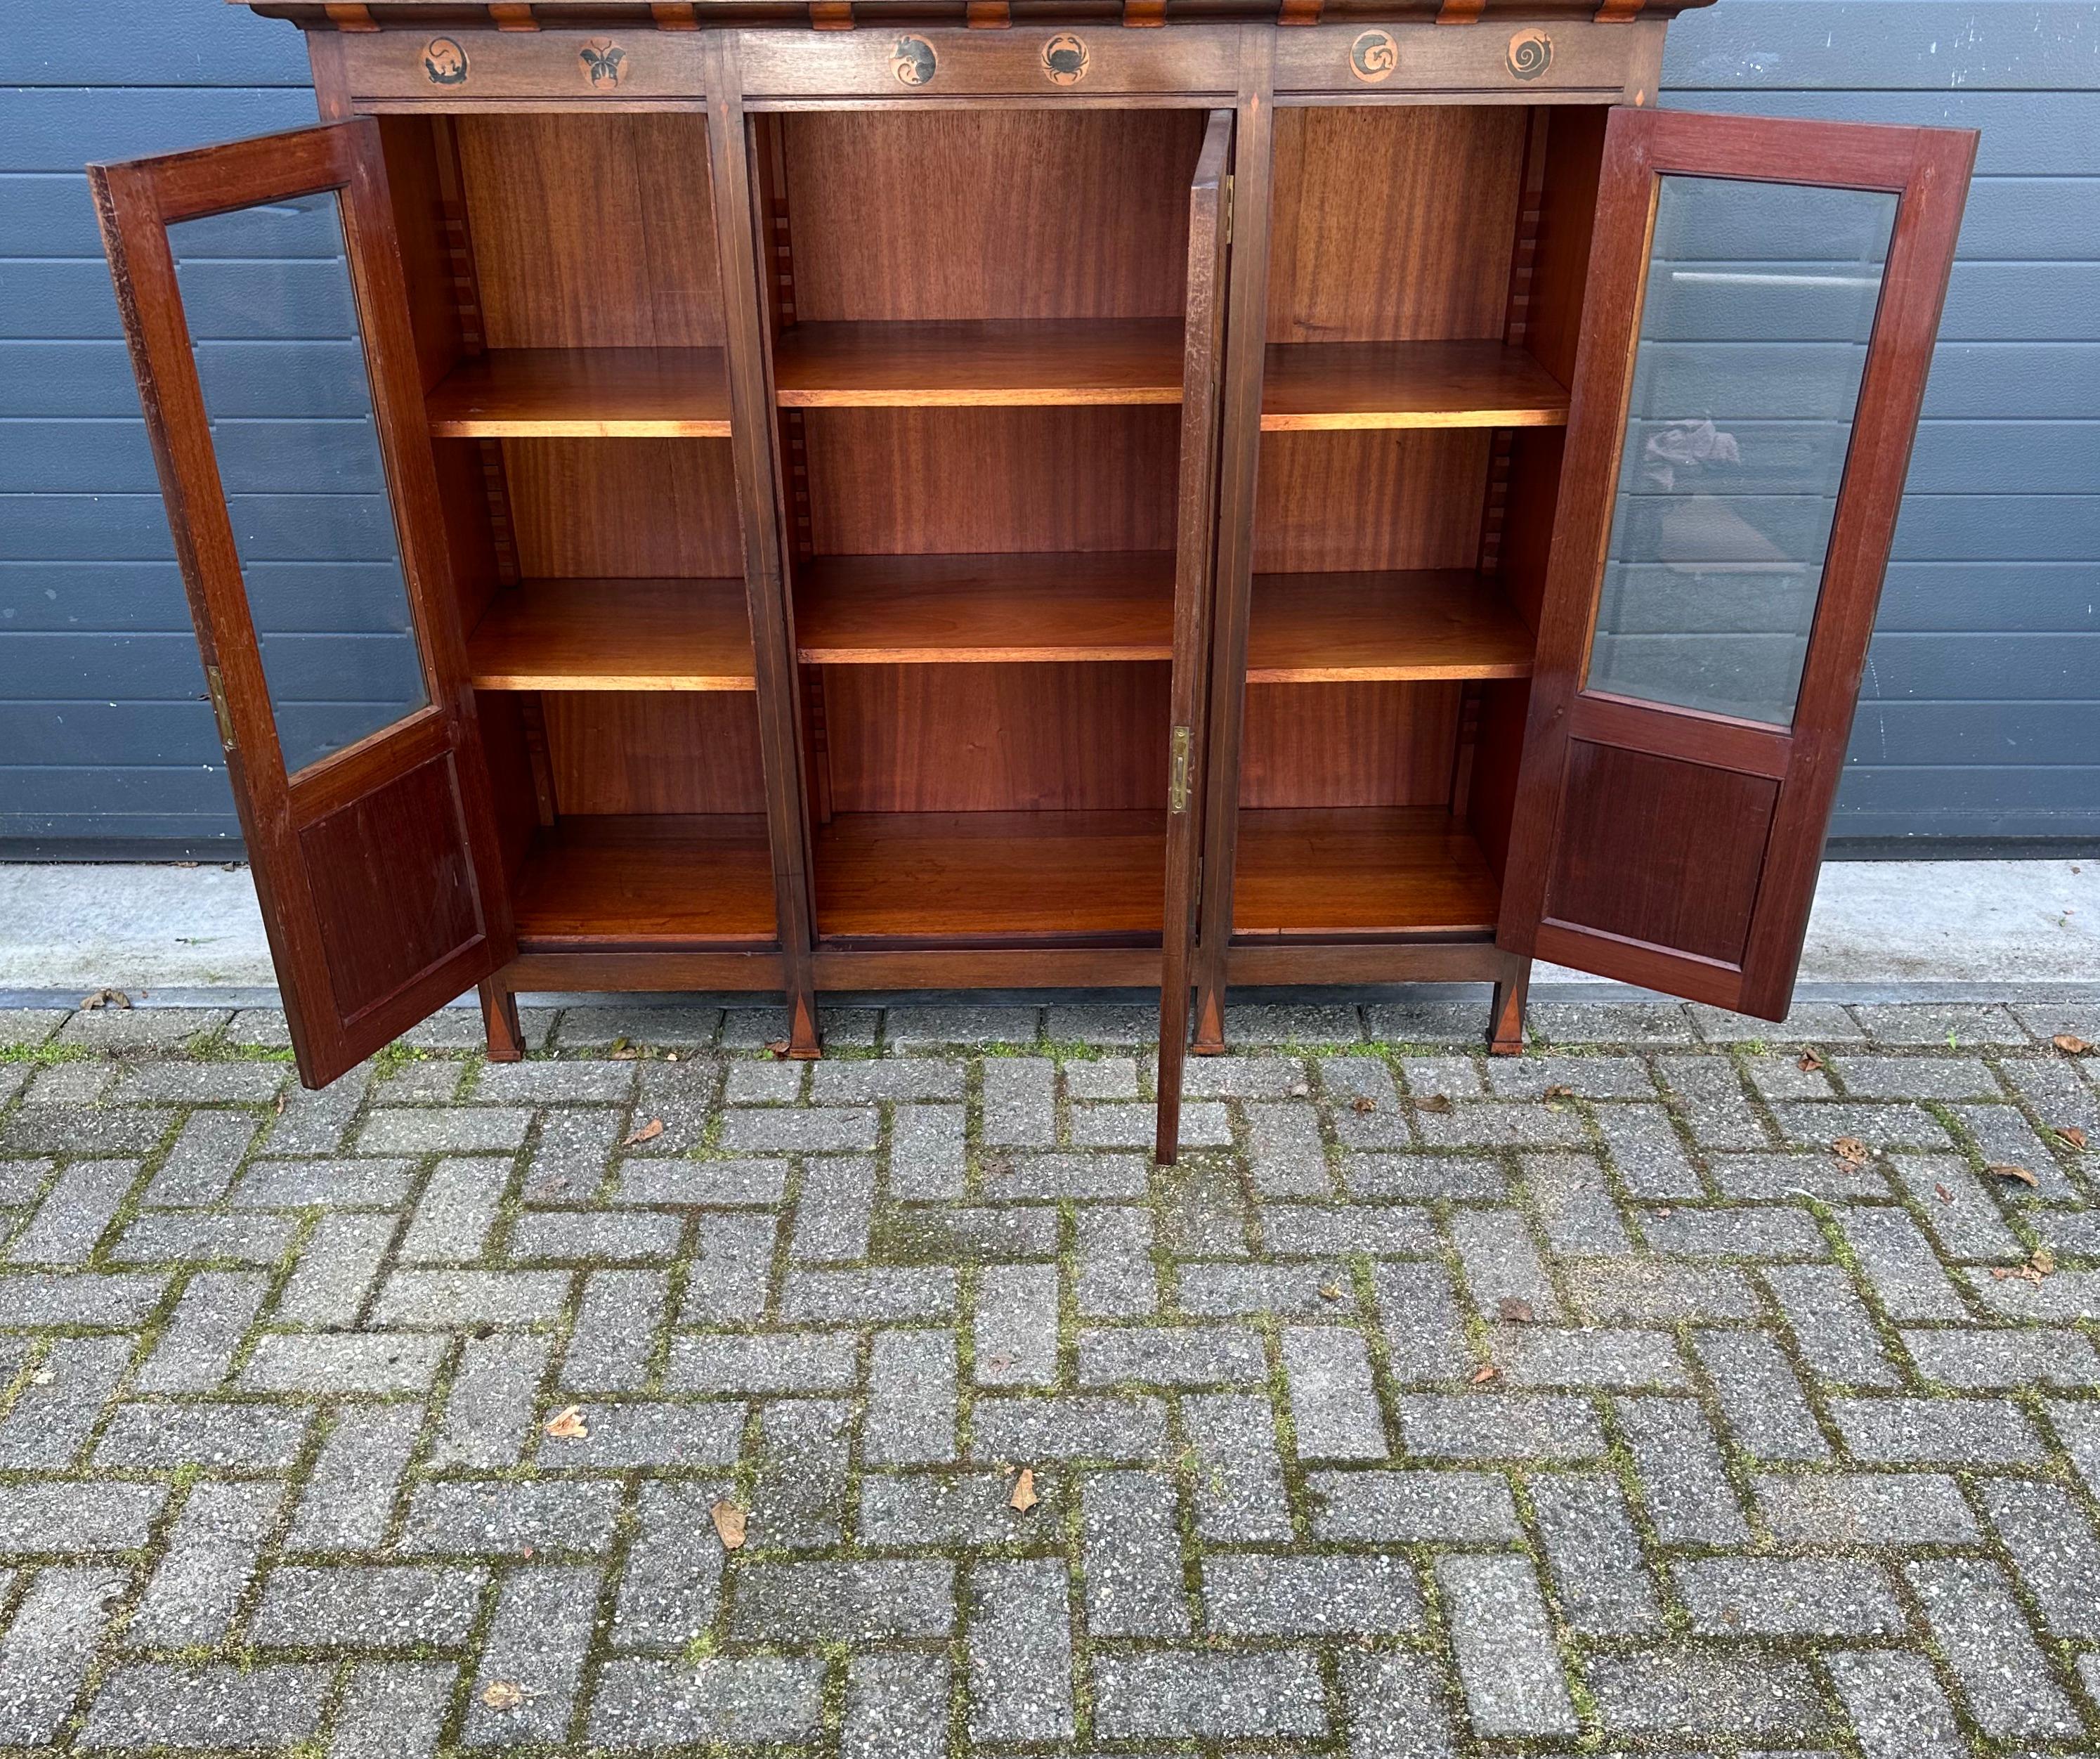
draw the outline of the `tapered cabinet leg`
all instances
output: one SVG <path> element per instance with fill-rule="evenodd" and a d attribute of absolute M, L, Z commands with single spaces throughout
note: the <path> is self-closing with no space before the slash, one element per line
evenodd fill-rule
<path fill-rule="evenodd" d="M 814 992 L 791 992 L 788 997 L 789 1033 L 783 1054 L 790 1060 L 818 1060 L 823 1054 L 818 1032 Z"/>
<path fill-rule="evenodd" d="M 1493 1055 L 1517 1055 L 1525 1049 L 1524 1017 L 1531 966 L 1529 959 L 1512 960 L 1509 970 L 1495 983 L 1488 1046 Z"/>
<path fill-rule="evenodd" d="M 514 995 L 499 975 L 480 983 L 479 994 L 485 1025 L 488 1060 L 504 1063 L 522 1061 L 525 1051 Z"/>
<path fill-rule="evenodd" d="M 1224 1054 L 1226 1048 L 1223 1027 L 1224 989 L 1222 983 L 1205 979 L 1198 991 L 1195 1028 L 1189 1050 L 1197 1055 L 1216 1055 Z"/>

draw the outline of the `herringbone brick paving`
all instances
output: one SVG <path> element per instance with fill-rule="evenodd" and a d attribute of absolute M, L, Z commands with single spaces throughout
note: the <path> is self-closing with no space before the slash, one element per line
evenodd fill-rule
<path fill-rule="evenodd" d="M 308 1756 L 767 1745 L 864 1759 L 1030 1751 L 1406 1756 L 1640 1752 L 1889 1755 L 2100 1750 L 2100 1107 L 2098 1010 L 1809 1006 L 1781 1028 L 1674 1005 L 1539 1006 L 1532 1054 L 1489 1061 L 1472 1007 L 1245 1010 L 1229 1023 L 1236 1054 L 1192 1063 L 1184 1165 L 1150 1166 L 1146 1010 L 998 1007 L 840 1013 L 823 1063 L 774 1063 L 766 1012 L 621 1007 L 527 1015 L 531 1060 L 485 1066 L 472 1017 L 452 1013 L 320 1095 L 296 1088 L 279 1017 L 171 1010 L 0 1014 L 0 1745 L 32 1749 L 293 1749 Z M 748 1510 L 745 1544 L 726 1550 L 710 1511 Z"/>

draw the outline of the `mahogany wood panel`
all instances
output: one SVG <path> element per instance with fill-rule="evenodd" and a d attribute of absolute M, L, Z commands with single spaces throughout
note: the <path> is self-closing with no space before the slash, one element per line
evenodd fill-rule
<path fill-rule="evenodd" d="M 867 98 L 922 103 L 933 108 L 957 97 L 1006 97 L 1081 107 L 1110 96 L 1132 95 L 1140 101 L 1162 93 L 1191 91 L 1225 97 L 1231 94 L 1237 31 L 1196 26 L 1158 33 L 1125 29 L 1121 10 L 1089 9 L 1080 20 L 1078 79 L 1071 82 L 1047 59 L 1055 41 L 1069 68 L 1073 50 L 1041 11 L 1030 9 L 1026 27 L 1006 31 L 921 29 L 938 55 L 931 76 L 916 87 L 902 83 L 894 66 L 898 35 L 872 7 L 853 12 L 851 0 L 810 0 L 810 7 L 845 14 L 846 28 L 814 37 L 809 30 L 748 32 L 739 40 L 748 90 L 762 99 Z M 929 27 L 943 11 L 914 4 L 901 13 L 913 26 Z M 968 15 L 960 5 L 945 11 L 959 24 Z M 814 22 L 806 13 L 789 21 L 799 24 Z M 854 17 L 871 29 L 851 29 Z"/>
<path fill-rule="evenodd" d="M 1499 877 L 1506 872 L 1512 827 L 1511 820 L 1521 759 L 1530 687 L 1529 680 L 1489 683 L 1483 691 L 1466 816 L 1492 871 Z"/>
<path fill-rule="evenodd" d="M 1538 226 L 1524 319 L 1525 343 L 1544 368 L 1564 384 L 1573 382 L 1599 187 L 1607 108 L 1581 107 L 1540 113 L 1538 120 L 1546 129 Z"/>
<path fill-rule="evenodd" d="M 1454 683 L 1347 683 L 1251 685 L 1246 691 L 1238 797 L 1242 807 L 1427 806 L 1447 801 L 1461 688 Z"/>
<path fill-rule="evenodd" d="M 499 351 L 463 360 L 433 389 L 427 398 L 431 433 L 442 437 L 726 437 L 730 433 L 726 369 L 719 348 L 524 348 Z"/>
<path fill-rule="evenodd" d="M 483 731 L 484 754 L 495 803 L 505 871 L 514 886 L 533 833 L 542 821 L 553 818 L 551 789 L 543 811 L 533 766 L 532 738 L 527 729 L 527 709 L 538 709 L 539 698 L 504 692 L 477 696 L 477 711 Z M 536 736 L 544 741 L 544 718 Z"/>
<path fill-rule="evenodd" d="M 1560 425 L 1566 420 L 1567 392 L 1525 351 L 1497 342 L 1429 342 L 1272 344 L 1268 351 L 1261 423 L 1264 431 L 1464 426 L 1510 427 Z"/>
<path fill-rule="evenodd" d="M 1174 409 L 1082 408 L 1058 409 L 812 410 L 805 418 L 811 545 L 819 555 L 1171 550 L 1175 544 L 1174 499 L 1179 420 Z M 954 484 L 954 493 L 929 492 L 929 484 Z"/>
<path fill-rule="evenodd" d="M 1254 531 L 1254 571 L 1263 573 L 1471 568 L 1476 554 L 1491 439 L 1485 429 L 1270 434 L 1261 438 Z"/>
<path fill-rule="evenodd" d="M 310 38 L 320 79 L 351 96 L 387 108 L 426 110 L 443 107 L 479 110 L 509 106 L 540 113 L 555 107 L 620 119 L 623 106 L 654 104 L 695 112 L 705 86 L 704 39 L 695 34 L 665 34 L 653 28 L 632 2 L 599 9 L 564 7 L 565 15 L 589 29 L 488 29 L 488 7 L 426 5 L 424 0 L 389 0 L 383 11 L 387 28 L 371 34 Z M 434 84 L 425 64 L 433 30 L 450 37 L 464 49 L 463 77 L 450 86 Z M 583 51 L 602 56 L 611 28 L 611 43 L 622 51 L 616 84 L 593 81 Z M 281 11 L 274 0 L 264 0 L 276 16 Z M 696 126 L 697 113 L 682 118 Z"/>
<path fill-rule="evenodd" d="M 299 848 L 312 876 L 316 913 L 334 1001 L 351 1023 L 482 935 L 483 924 L 453 754 L 449 750 L 385 781 L 298 832 Z"/>
<path fill-rule="evenodd" d="M 699 115 L 545 112 L 541 113 L 461 116 L 457 128 L 489 348 L 710 347 L 723 342 L 722 301 L 715 254 L 705 123 Z"/>
<path fill-rule="evenodd" d="M 799 323 L 783 332 L 774 347 L 776 400 L 783 408 L 1179 404 L 1181 396 L 1182 336 L 1178 319 Z"/>
<path fill-rule="evenodd" d="M 1396 7 L 1356 8 L 1317 29 L 1285 31 L 1277 37 L 1276 82 L 1279 93 L 1319 94 L 1356 103 L 1529 104 L 1580 98 L 1590 105 L 1616 99 L 1646 73 L 1661 40 L 1663 21 L 1658 17 L 1602 30 L 1587 28 L 1597 9 L 1586 0 L 1578 12 L 1553 17 L 1556 6 L 1532 0 L 1514 20 L 1489 4 L 1473 28 L 1454 29 L 1426 17 L 1396 17 Z M 1512 69 L 1511 52 L 1515 35 L 1542 25 L 1551 38 L 1551 57 L 1545 67 L 1521 79 Z M 1379 34 L 1392 38 L 1392 71 L 1370 82 L 1363 76 L 1359 39 L 1374 21 Z"/>
<path fill-rule="evenodd" d="M 452 144 L 448 120 L 391 117 L 379 122 L 396 239 L 409 300 L 409 312 L 422 386 L 426 392 L 456 365 L 467 344 L 461 324 L 461 297 L 445 185 Z"/>
<path fill-rule="evenodd" d="M 748 692 L 670 693 L 665 692 L 549 692 L 542 698 L 553 787 L 560 811 L 566 815 L 762 813 L 765 801 L 755 696 Z"/>
<path fill-rule="evenodd" d="M 1455 569 L 1445 571 L 1256 575 L 1254 581 L 1246 671 L 1250 683 L 1523 677 L 1532 670 L 1531 633 L 1512 612 L 1492 582 Z"/>
<path fill-rule="evenodd" d="M 1355 106 L 1282 108 L 1276 115 L 1267 334 L 1272 343 L 1501 338 L 1524 134 L 1522 109 L 1488 106 Z"/>
<path fill-rule="evenodd" d="M 1174 558 L 1171 552 L 1042 553 L 1021 555 L 819 557 L 797 570 L 796 634 L 800 658 L 805 663 L 837 665 L 1166 660 L 1173 654 Z"/>
<path fill-rule="evenodd" d="M 1744 953 L 1779 791 L 1776 780 L 1577 740 L 1570 740 L 1560 828 L 1545 904 L 1546 917 L 1718 962 L 1739 966 Z"/>
<path fill-rule="evenodd" d="M 515 440 L 503 441 L 519 570 L 527 577 L 718 577 L 740 574 L 743 565 L 730 449 L 710 440 Z"/>
<path fill-rule="evenodd" d="M 756 688 L 744 583 L 739 579 L 569 579 L 527 581 L 499 595 L 470 636 L 467 656 L 473 683 L 480 690 L 748 692 Z"/>
<path fill-rule="evenodd" d="M 815 844 L 817 930 L 826 939 L 964 938 L 1000 941 L 1077 935 L 1157 936 L 1161 930 L 1165 821 L 1160 811 L 1002 812 L 914 814 L 844 812 L 818 829 Z"/>
<path fill-rule="evenodd" d="M 827 667 L 823 687 L 834 811 L 846 813 L 1115 810 L 1164 807 L 1167 765 L 1168 666 L 1150 664 L 864 665 Z M 1152 908 L 1159 909 L 1158 870 L 1154 867 Z"/>
<path fill-rule="evenodd" d="M 518 887 L 518 910 L 521 944 L 529 951 L 534 944 L 767 941 L 774 938 L 773 881 L 763 814 L 565 818 L 536 838 Z"/>
<path fill-rule="evenodd" d="M 523 992 L 634 991 L 780 992 L 783 988 L 786 962 L 779 950 L 738 948 L 693 951 L 671 943 L 638 950 L 586 944 L 576 950 L 538 945 L 524 950 L 504 969 L 503 979 Z"/>
<path fill-rule="evenodd" d="M 1202 114 L 1178 110 L 1078 110 L 1043 108 L 910 113 L 893 110 L 796 114 L 782 119 L 798 316 L 803 321 L 1179 318 L 1183 310 L 1189 188 L 1202 139 Z M 1180 386 L 1178 343 L 1167 382 Z"/>
<path fill-rule="evenodd" d="M 1295 935 L 1313 937 L 1397 932 L 1485 932 L 1492 929 L 1498 906 L 1498 891 L 1476 845 L 1459 823 L 1440 807 L 1244 810 L 1241 812 L 1232 924 L 1235 936 Z"/>

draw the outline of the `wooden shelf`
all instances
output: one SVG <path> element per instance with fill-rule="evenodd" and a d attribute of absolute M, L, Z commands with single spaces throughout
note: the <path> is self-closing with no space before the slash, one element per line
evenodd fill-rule
<path fill-rule="evenodd" d="M 1233 899 L 1235 936 L 1335 939 L 1397 933 L 1491 933 L 1499 910 L 1499 887 L 1471 832 L 1442 807 L 1244 809 L 1239 813 Z"/>
<path fill-rule="evenodd" d="M 770 943 L 775 938 L 774 899 L 765 820 L 761 814 L 565 817 L 536 833 L 516 891 L 516 923 L 520 940 L 574 945 Z"/>
<path fill-rule="evenodd" d="M 1171 658 L 1175 558 L 1170 552 L 826 557 L 806 564 L 797 578 L 796 620 L 799 658 L 807 664 L 854 664 L 1167 660 Z"/>
<path fill-rule="evenodd" d="M 536 579 L 498 592 L 468 640 L 469 665 L 473 686 L 485 690 L 554 691 L 752 691 L 756 686 L 744 583 L 736 579 Z"/>
<path fill-rule="evenodd" d="M 1183 391 L 1182 325 L 1177 318 L 1161 320 L 810 323 L 788 328 L 774 344 L 776 400 L 783 408 L 1179 404 Z"/>
<path fill-rule="evenodd" d="M 814 829 L 817 932 L 827 939 L 938 939 L 1001 944 L 1045 940 L 1157 941 L 1163 921 L 1165 817 L 1157 811 L 1039 812 L 841 815 Z"/>
<path fill-rule="evenodd" d="M 1465 570 L 1256 575 L 1253 582 L 1246 678 L 1254 683 L 1522 678 L 1532 672 L 1535 638 L 1492 583 Z"/>
<path fill-rule="evenodd" d="M 462 362 L 426 399 L 431 433 L 440 437 L 728 437 L 730 430 L 724 351 L 717 348 L 598 348 L 497 350 Z"/>
<path fill-rule="evenodd" d="M 1491 341 L 1273 343 L 1267 349 L 1260 426 L 1264 431 L 1432 427 L 1497 427 L 1565 425 L 1568 392 L 1525 351 Z"/>

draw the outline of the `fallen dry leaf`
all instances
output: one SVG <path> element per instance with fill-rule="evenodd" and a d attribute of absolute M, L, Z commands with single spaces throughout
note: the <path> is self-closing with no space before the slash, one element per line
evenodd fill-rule
<path fill-rule="evenodd" d="M 1798 1060 L 1797 1067 L 1803 1072 L 1815 1072 L 1821 1070 L 1824 1066 L 1821 1059 L 1812 1052 L 1805 1052 Z"/>
<path fill-rule="evenodd" d="M 1670 1217 L 1673 1213 L 1672 1208 L 1669 1206 L 1661 1206 L 1656 1209 L 1653 1213 L 1656 1217 L 1664 1218 Z"/>
<path fill-rule="evenodd" d="M 1352 1110 L 1360 1114 L 1370 1113 L 1376 1110 L 1376 1101 L 1370 1096 L 1359 1094 L 1351 1101 Z"/>
<path fill-rule="evenodd" d="M 1951 1204 L 1954 1200 L 1953 1194 L 1945 1183 L 1935 1183 L 1935 1191 L 1937 1197 L 1943 1204 Z"/>
<path fill-rule="evenodd" d="M 1549 1100 L 1558 1099 L 1571 1099 L 1577 1097 L 1572 1087 L 1564 1084 L 1554 1084 L 1544 1089 L 1543 1098 Z"/>
<path fill-rule="evenodd" d="M 1338 1302 L 1343 1298 L 1343 1291 L 1339 1284 L 1332 1282 L 1320 1285 L 1318 1293 L 1323 1299 L 1333 1302 Z"/>
<path fill-rule="evenodd" d="M 1009 1506 L 1018 1513 L 1025 1514 L 1036 1505 L 1040 1500 L 1035 1492 L 1033 1469 L 1023 1468 L 1020 1471 L 1008 1500 Z"/>
<path fill-rule="evenodd" d="M 130 1010 L 133 1005 L 128 995 L 121 990 L 105 987 L 83 998 L 79 1005 L 82 1010 L 95 1010 L 112 1006 L 121 1010 Z"/>
<path fill-rule="evenodd" d="M 2054 1036 L 2051 1041 L 2054 1047 L 2069 1056 L 2082 1056 L 2092 1054 L 2095 1048 L 2090 1042 L 2076 1035 L 2067 1032 Z"/>
<path fill-rule="evenodd" d="M 777 1060 L 786 1059 L 789 1052 L 789 1041 L 786 1040 L 767 1042 L 763 1048 Z"/>
<path fill-rule="evenodd" d="M 564 1439 L 587 1439 L 589 1433 L 579 1407 L 572 1405 L 564 1408 L 545 1425 L 545 1433 L 550 1437 Z"/>
<path fill-rule="evenodd" d="M 508 1711 L 519 1708 L 524 1701 L 524 1694 L 516 1684 L 507 1681 L 494 1680 L 486 1685 L 479 1695 L 482 1704 L 491 1710 Z"/>
<path fill-rule="evenodd" d="M 1536 1323 L 1535 1311 L 1529 1302 L 1520 1297 L 1504 1297 L 1498 1303 L 1498 1315 L 1503 1321 L 1518 1324 Z"/>
<path fill-rule="evenodd" d="M 1872 1157 L 1872 1151 L 1866 1144 L 1857 1138 L 1847 1135 L 1838 1138 L 1831 1144 L 1832 1150 L 1841 1160 L 1849 1166 L 1856 1168 L 1866 1165 Z"/>
<path fill-rule="evenodd" d="M 1499 1375 L 1499 1368 L 1495 1365 L 1490 1363 L 1476 1370 L 1471 1377 L 1471 1384 L 1481 1385 L 1495 1380 Z"/>
<path fill-rule="evenodd" d="M 1992 1176 L 2010 1180 L 2016 1180 L 2034 1188 L 2038 1188 L 2039 1182 L 2036 1175 L 2028 1169 L 2013 1164 L 1993 1164 L 1987 1166 L 1984 1171 Z"/>
<path fill-rule="evenodd" d="M 621 1139 L 619 1147 L 626 1147 L 655 1139 L 664 1133 L 664 1126 L 661 1118 L 651 1120 Z"/>
<path fill-rule="evenodd" d="M 2054 1134 L 2075 1148 L 2082 1151 L 2088 1146 L 2088 1134 L 2080 1126 L 2054 1126 Z"/>
<path fill-rule="evenodd" d="M 1419 1110 L 1438 1114 L 1449 1113 L 1452 1108 L 1452 1102 L 1447 1095 L 1432 1094 L 1421 1098 L 1417 1103 Z"/>
<path fill-rule="evenodd" d="M 722 1500 L 712 1505 L 708 1512 L 723 1549 L 734 1551 L 742 1548 L 745 1541 L 747 1523 L 747 1510 L 732 1502 Z"/>

